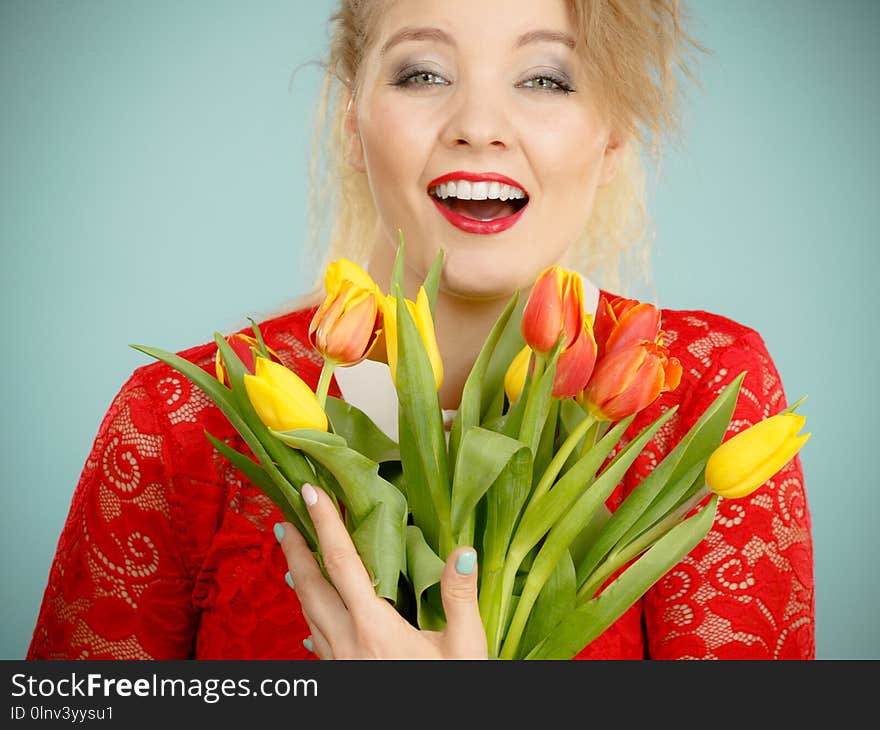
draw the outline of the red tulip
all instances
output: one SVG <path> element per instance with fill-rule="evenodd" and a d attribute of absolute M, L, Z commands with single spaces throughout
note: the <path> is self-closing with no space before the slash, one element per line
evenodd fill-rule
<path fill-rule="evenodd" d="M 552 350 L 561 334 L 566 333 L 563 347 L 567 348 L 582 333 L 584 316 L 583 305 L 583 287 L 581 279 L 577 273 L 565 270 L 557 266 L 551 266 L 540 274 L 533 287 L 523 312 L 521 324 L 521 330 L 527 344 L 536 352 L 546 355 Z"/>
<path fill-rule="evenodd" d="M 240 333 L 235 333 L 226 337 L 226 341 L 241 361 L 247 371 L 251 374 L 255 374 L 255 360 L 254 349 L 259 350 L 259 343 L 254 337 Z M 215 356 L 215 369 L 217 380 L 225 385 L 230 387 L 225 367 L 220 350 L 218 349 Z M 271 348 L 267 348 L 272 360 L 279 363 L 281 362 L 280 358 Z"/>
<path fill-rule="evenodd" d="M 580 393 L 586 386 L 594 369 L 597 356 L 597 346 L 593 335 L 592 318 L 588 316 L 583 319 L 581 334 L 560 355 L 557 363 L 552 395 L 556 398 L 564 398 L 573 397 Z"/>
<path fill-rule="evenodd" d="M 652 403 L 661 393 L 673 390 L 680 384 L 682 368 L 678 360 L 669 356 L 667 349 L 653 342 L 641 341 L 606 353 L 597 365 L 582 397 L 592 415 L 601 421 L 618 421 L 640 411 Z"/>
<path fill-rule="evenodd" d="M 660 311 L 651 304 L 616 296 L 608 297 L 602 292 L 599 300 L 594 328 L 599 359 L 606 354 L 639 342 L 644 341 L 661 344 L 661 322 Z"/>

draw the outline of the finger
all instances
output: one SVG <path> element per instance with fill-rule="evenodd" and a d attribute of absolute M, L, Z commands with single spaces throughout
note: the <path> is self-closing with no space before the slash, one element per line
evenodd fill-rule
<path fill-rule="evenodd" d="M 338 593 L 323 575 L 307 543 L 294 526 L 289 523 L 279 523 L 279 527 L 284 530 L 279 540 L 289 568 L 287 580 L 296 593 L 304 613 L 309 616 L 313 626 L 334 641 L 338 635 L 340 640 L 347 639 L 351 624 L 350 617 Z"/>
<path fill-rule="evenodd" d="M 318 536 L 323 563 L 332 582 L 347 607 L 351 610 L 371 610 L 377 603 L 377 598 L 369 575 L 333 502 L 324 491 L 310 484 L 304 484 L 302 488 L 303 499 L 307 506 Z"/>
<path fill-rule="evenodd" d="M 472 547 L 462 547 L 452 552 L 446 562 L 441 578 L 441 598 L 447 621 L 444 637 L 448 654 L 455 658 L 487 658 L 487 643 L 485 631 L 480 615 L 477 594 L 478 579 L 476 553 Z"/>
<path fill-rule="evenodd" d="M 309 651 L 315 654 L 319 659 L 326 660 L 331 660 L 335 658 L 331 647 L 327 639 L 312 621 L 308 615 L 304 612 L 304 616 L 311 632 L 311 633 L 303 642 L 304 647 Z"/>

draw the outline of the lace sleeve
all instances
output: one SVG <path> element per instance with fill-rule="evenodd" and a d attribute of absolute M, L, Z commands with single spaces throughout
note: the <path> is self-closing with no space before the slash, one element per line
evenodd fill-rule
<path fill-rule="evenodd" d="M 161 394 L 146 386 L 139 375 L 144 369 L 135 373 L 114 400 L 101 425 L 75 491 L 50 572 L 34 634 L 27 655 L 27 659 L 163 659 L 186 658 L 192 655 L 197 617 L 191 601 L 192 581 L 180 551 L 167 481 L 167 446 L 160 415 L 164 409 L 156 404 Z"/>
<path fill-rule="evenodd" d="M 646 594 L 644 607 L 649 656 L 658 659 L 814 659 L 814 593 L 811 533 L 800 458 L 796 457 L 783 470 L 744 500 L 720 500 L 714 526 L 699 545 Z M 748 370 L 728 432 L 729 436 L 785 408 L 785 397 L 779 374 L 759 335 L 749 330 L 734 346 L 716 349 L 713 366 L 701 379 L 702 386 L 692 401 L 693 421 L 741 370 Z"/>

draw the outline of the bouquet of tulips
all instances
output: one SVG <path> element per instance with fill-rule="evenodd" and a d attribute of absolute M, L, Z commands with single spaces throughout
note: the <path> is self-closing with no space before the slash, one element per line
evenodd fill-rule
<path fill-rule="evenodd" d="M 419 628 L 440 630 L 445 623 L 438 585 L 446 556 L 460 545 L 471 545 L 479 552 L 479 603 L 491 657 L 505 659 L 560 659 L 573 657 L 601 633 L 704 538 L 713 523 L 718 498 L 742 498 L 769 479 L 796 454 L 810 434 L 798 435 L 805 421 L 790 408 L 723 442 L 745 372 L 724 389 L 688 432 L 612 514 L 604 505 L 640 452 L 676 410 L 670 408 L 626 442 L 622 438 L 636 415 L 663 392 L 677 388 L 682 368 L 663 345 L 659 310 L 631 299 L 602 297 L 595 319 L 583 309 L 582 281 L 578 275 L 553 266 L 538 277 L 526 302 L 514 295 L 490 332 L 467 379 L 451 430 L 446 432 L 437 393 L 444 375 L 431 316 L 442 267 L 442 252 L 412 302 L 404 298 L 402 287 L 404 245 L 400 241 L 390 295 L 383 294 L 363 269 L 344 259 L 330 264 L 325 275 L 326 296 L 310 323 L 310 340 L 325 362 L 315 393 L 264 344 L 256 323 L 253 335 L 217 336 L 216 377 L 174 354 L 154 348 L 134 346 L 173 367 L 200 387 L 230 420 L 253 454 L 243 454 L 208 434 L 213 446 L 273 500 L 319 554 L 315 531 L 298 490 L 304 482 L 318 483 L 335 499 L 376 590 Z M 399 438 L 394 442 L 361 411 L 327 394 L 333 370 L 359 363 L 382 339 L 399 401 Z"/>

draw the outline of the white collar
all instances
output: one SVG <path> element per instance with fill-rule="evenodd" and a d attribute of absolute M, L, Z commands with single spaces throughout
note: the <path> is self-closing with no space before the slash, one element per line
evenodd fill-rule
<path fill-rule="evenodd" d="M 366 359 L 353 366 L 335 368 L 334 375 L 344 400 L 362 411 L 392 440 L 398 442 L 398 400 L 388 364 Z M 599 291 L 590 280 L 582 276 L 583 283 L 585 311 L 595 312 L 598 305 Z M 444 422 L 448 426 L 456 414 L 457 409 L 443 409 Z"/>

